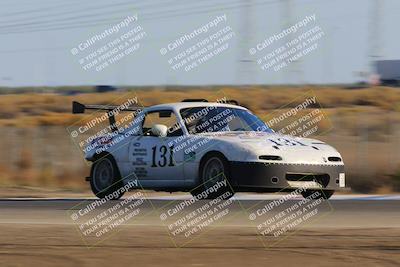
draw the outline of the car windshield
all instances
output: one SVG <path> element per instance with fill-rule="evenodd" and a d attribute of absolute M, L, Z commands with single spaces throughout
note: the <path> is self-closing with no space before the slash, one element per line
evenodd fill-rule
<path fill-rule="evenodd" d="M 206 107 L 198 107 L 181 109 L 180 113 L 187 129 L 190 134 L 195 134 L 211 132 L 242 131 L 247 131 L 274 132 L 263 121 L 249 111 L 244 109 L 222 107 L 208 106 Z"/>

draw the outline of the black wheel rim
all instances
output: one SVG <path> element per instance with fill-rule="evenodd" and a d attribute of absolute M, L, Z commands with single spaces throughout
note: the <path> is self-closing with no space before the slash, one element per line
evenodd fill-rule
<path fill-rule="evenodd" d="M 225 176 L 224 177 L 225 172 L 224 165 L 221 159 L 217 158 L 218 157 L 214 157 L 210 159 L 209 159 L 204 166 L 202 176 L 204 184 L 204 187 L 207 189 L 211 187 L 216 184 L 216 183 L 224 180 Z"/>
<path fill-rule="evenodd" d="M 99 162 L 98 162 L 94 168 L 93 175 L 93 182 L 94 186 L 98 192 L 100 192 L 106 189 L 111 186 L 114 178 L 114 174 L 112 162 L 108 159 L 103 159 Z"/>

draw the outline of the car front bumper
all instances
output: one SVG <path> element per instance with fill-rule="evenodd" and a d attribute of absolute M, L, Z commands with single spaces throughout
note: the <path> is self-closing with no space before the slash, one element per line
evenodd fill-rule
<path fill-rule="evenodd" d="M 230 182 L 233 188 L 237 191 L 275 192 L 276 191 L 290 191 L 303 186 L 307 183 L 307 188 L 314 189 L 339 190 L 348 190 L 345 186 L 344 165 L 300 164 L 278 163 L 246 162 L 230 161 Z"/>

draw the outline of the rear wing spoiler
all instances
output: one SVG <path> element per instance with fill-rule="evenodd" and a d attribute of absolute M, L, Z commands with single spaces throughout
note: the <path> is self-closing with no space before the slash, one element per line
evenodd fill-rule
<path fill-rule="evenodd" d="M 118 129 L 116 125 L 115 115 L 119 113 L 120 112 L 137 112 L 142 110 L 144 108 L 140 107 L 133 107 L 125 108 L 121 109 L 120 106 L 108 105 L 87 105 L 80 103 L 76 101 L 72 101 L 72 114 L 81 114 L 85 113 L 85 110 L 100 110 L 107 111 L 107 113 L 112 132 L 117 131 L 118 131 Z"/>

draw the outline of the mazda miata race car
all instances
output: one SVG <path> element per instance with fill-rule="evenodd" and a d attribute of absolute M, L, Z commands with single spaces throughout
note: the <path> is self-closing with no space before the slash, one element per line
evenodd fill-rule
<path fill-rule="evenodd" d="M 120 109 L 114 106 L 89 105 L 73 102 L 73 113 L 84 113 L 86 109 L 105 110 L 110 122 L 109 131 L 87 139 L 84 151 L 86 160 L 93 162 L 88 180 L 95 195 L 101 198 L 111 195 L 113 199 L 120 198 L 125 191 L 120 189 L 129 184 L 129 189 L 145 189 L 172 192 L 181 191 L 190 192 L 194 195 L 207 191 L 205 198 L 214 198 L 220 195 L 214 189 L 220 185 L 233 194 L 237 192 L 276 192 L 280 191 L 291 192 L 296 190 L 305 197 L 315 196 L 314 192 L 322 192 L 319 197 L 328 198 L 337 190 L 343 189 L 345 185 L 344 163 L 338 151 L 326 143 L 313 139 L 293 137 L 276 133 L 250 111 L 233 100 L 222 103 L 211 102 L 201 99 L 189 99 L 178 103 L 162 104 L 144 108 L 139 107 Z M 118 128 L 114 115 L 123 111 L 129 114 L 130 122 L 124 127 Z"/>

